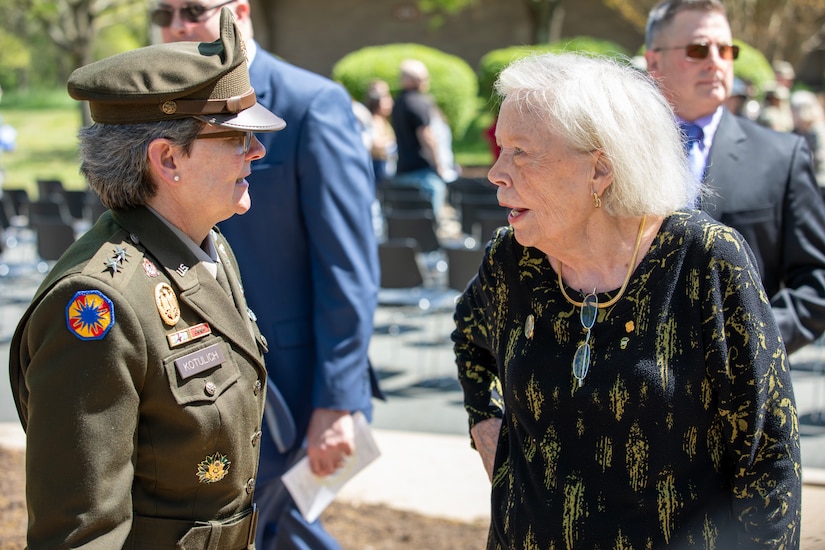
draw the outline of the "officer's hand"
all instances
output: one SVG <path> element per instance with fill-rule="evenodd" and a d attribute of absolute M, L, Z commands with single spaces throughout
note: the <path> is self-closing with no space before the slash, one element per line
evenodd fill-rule
<path fill-rule="evenodd" d="M 326 476 L 332 474 L 344 464 L 347 457 L 353 454 L 355 448 L 353 419 L 349 411 L 329 409 L 315 409 L 310 420 L 307 436 L 307 450 L 311 471 L 318 476 Z"/>

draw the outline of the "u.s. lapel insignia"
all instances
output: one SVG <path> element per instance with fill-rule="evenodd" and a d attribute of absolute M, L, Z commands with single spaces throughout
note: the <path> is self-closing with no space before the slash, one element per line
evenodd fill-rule
<path fill-rule="evenodd" d="M 151 278 L 156 278 L 159 273 L 157 268 L 154 263 L 150 260 L 144 256 L 143 261 L 143 268 L 147 276 Z"/>
<path fill-rule="evenodd" d="M 189 267 L 182 263 L 181 263 L 177 269 L 175 270 L 181 277 L 185 276 L 189 269 Z"/>
<path fill-rule="evenodd" d="M 208 457 L 198 464 L 197 471 L 197 477 L 201 483 L 214 483 L 221 480 L 227 475 L 229 467 L 231 463 L 227 457 L 218 452 L 213 455 Z"/>
<path fill-rule="evenodd" d="M 67 326 L 71 333 L 81 340 L 100 340 L 104 338 L 115 322 L 114 306 L 111 300 L 101 292 L 97 290 L 77 291 L 67 305 L 66 312 Z"/>
<path fill-rule="evenodd" d="M 180 319 L 180 310 L 176 295 L 171 287 L 166 283 L 159 283 L 155 288 L 155 302 L 159 313 L 164 323 L 170 326 L 175 326 Z"/>

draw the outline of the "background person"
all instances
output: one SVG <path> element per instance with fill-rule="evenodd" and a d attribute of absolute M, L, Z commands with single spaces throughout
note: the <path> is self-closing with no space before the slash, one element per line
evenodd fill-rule
<path fill-rule="evenodd" d="M 397 160 L 397 142 L 390 118 L 394 103 L 387 82 L 377 79 L 369 83 L 364 103 L 372 116 L 372 140 L 371 155 L 376 184 L 380 185 L 395 175 Z"/>
<path fill-rule="evenodd" d="M 497 126 L 501 155 L 489 172 L 501 205 L 510 208 L 509 227 L 499 229 L 486 251 L 478 274 L 457 302 L 453 340 L 472 438 L 492 482 L 492 521 L 487 548 L 700 548 L 794 548 L 799 544 L 800 490 L 799 434 L 789 368 L 782 341 L 746 244 L 739 234 L 698 211 L 679 211 L 689 192 L 689 174 L 671 109 L 645 74 L 607 59 L 568 54 L 548 54 L 516 61 L 502 72 L 495 86 L 503 101 Z"/>
<path fill-rule="evenodd" d="M 818 97 L 814 93 L 807 90 L 798 90 L 791 93 L 790 102 L 795 133 L 804 137 L 813 156 L 813 164 L 819 188 L 825 191 L 825 113 Z"/>
<path fill-rule="evenodd" d="M 247 180 L 251 164 L 266 152 L 252 133 L 282 129 L 285 122 L 259 105 L 249 83 L 243 45 L 227 10 L 220 17 L 220 41 L 151 46 L 101 60 L 73 71 L 67 86 L 74 99 L 89 100 L 94 124 L 81 130 L 81 171 L 108 209 L 93 227 L 71 246 L 44 280 L 15 332 L 10 351 L 11 388 L 26 435 L 26 497 L 29 521 L 27 539 L 29 549 L 82 548 L 243 548 L 254 531 L 253 492 L 257 473 L 265 375 L 262 338 L 245 302 L 232 249 L 214 224 L 250 209 Z"/>
<path fill-rule="evenodd" d="M 432 119 L 438 115 L 436 103 L 429 93 L 429 71 L 424 63 L 415 59 L 405 59 L 400 66 L 400 77 L 401 92 L 396 96 L 391 118 L 398 145 L 398 160 L 395 181 L 417 185 L 431 201 L 436 218 L 440 215 L 446 199 L 446 185 L 444 177 L 450 171 L 446 159 L 442 158 L 440 145 L 431 125 Z"/>
<path fill-rule="evenodd" d="M 816 184 L 809 150 L 804 139 L 796 135 L 771 131 L 725 110 L 722 105 L 730 92 L 733 80 L 733 63 L 738 51 L 732 44 L 731 31 L 723 4 L 717 0 L 669 0 L 656 5 L 649 14 L 646 36 L 648 69 L 672 105 L 679 122 L 696 124 L 703 133 L 699 142 L 705 169 L 702 208 L 716 219 L 736 229 L 743 235 L 751 248 L 787 350 L 790 353 L 817 339 L 825 330 L 825 205 Z"/>
<path fill-rule="evenodd" d="M 270 153 L 250 174 L 256 208 L 248 215 L 227 221 L 220 227 L 232 242 L 245 279 L 246 295 L 269 346 L 266 361 L 269 376 L 282 392 L 295 421 L 296 437 L 280 426 L 264 425 L 256 497 L 259 513 L 257 548 L 339 548 L 337 543 L 317 521 L 307 525 L 279 477 L 307 453 L 313 473 L 323 476 L 333 473 L 354 450 L 352 413 L 359 410 L 371 418 L 371 397 L 381 395 L 367 355 L 379 285 L 377 250 L 371 211 L 375 193 L 369 155 L 362 143 L 349 94 L 338 84 L 280 60 L 254 42 L 249 1 L 239 0 L 228 3 L 246 40 L 250 77 L 261 103 L 289 121 L 287 128 L 276 136 L 261 136 Z M 213 2 L 197 0 L 163 0 L 151 14 L 165 42 L 214 39 L 218 31 Z"/>

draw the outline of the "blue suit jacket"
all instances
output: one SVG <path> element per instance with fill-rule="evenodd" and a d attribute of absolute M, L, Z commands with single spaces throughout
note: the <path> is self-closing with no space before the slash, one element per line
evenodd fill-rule
<path fill-rule="evenodd" d="M 285 130 L 257 135 L 267 149 L 266 157 L 253 163 L 250 181 L 251 211 L 223 222 L 220 227 L 232 244 L 244 278 L 245 296 L 270 347 L 266 357 L 267 373 L 280 390 L 294 418 L 298 435 L 292 447 L 301 446 L 313 408 L 320 407 L 371 413 L 371 394 L 378 389 L 367 357 L 379 282 L 377 250 L 371 219 L 374 186 L 369 154 L 363 145 L 347 92 L 332 81 L 284 62 L 259 47 L 250 68 L 250 78 L 259 102 L 286 120 Z M 262 454 L 259 478 L 284 472 L 267 472 L 267 457 Z"/>
<path fill-rule="evenodd" d="M 809 343 L 825 331 L 825 206 L 814 175 L 810 151 L 804 139 L 796 134 L 775 132 L 725 111 L 713 139 L 705 179 L 710 195 L 703 199 L 702 207 L 714 218 L 738 230 L 752 248 L 764 286 L 771 300 L 774 314 L 789 353 Z"/>

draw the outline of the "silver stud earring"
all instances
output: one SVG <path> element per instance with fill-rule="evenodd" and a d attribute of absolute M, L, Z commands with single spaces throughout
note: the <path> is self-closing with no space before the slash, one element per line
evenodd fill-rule
<path fill-rule="evenodd" d="M 179 182 L 180 181 L 180 177 L 179 175 L 175 175 L 173 178 L 173 179 L 175 182 Z"/>

